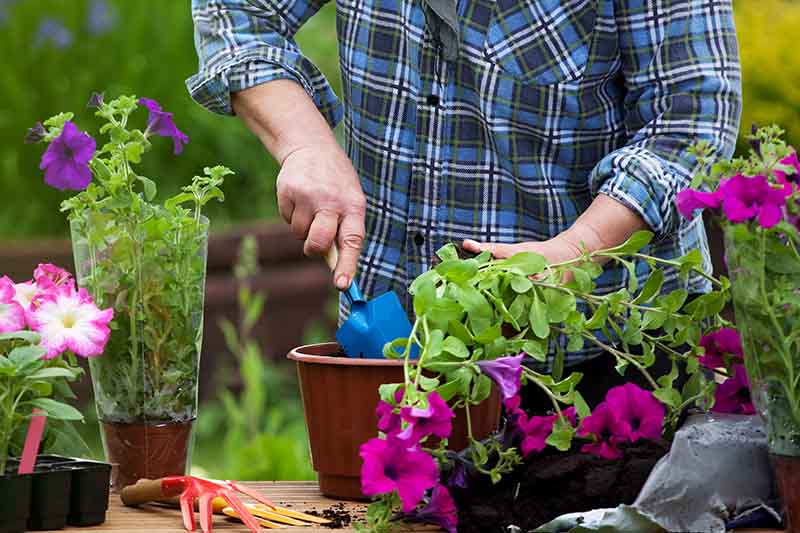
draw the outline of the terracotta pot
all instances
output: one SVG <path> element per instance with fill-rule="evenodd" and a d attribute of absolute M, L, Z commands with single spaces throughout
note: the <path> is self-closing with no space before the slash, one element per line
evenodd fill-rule
<path fill-rule="evenodd" d="M 770 454 L 770 457 L 775 474 L 783 506 L 784 520 L 784 525 L 786 533 L 791 533 L 800 532 L 800 457 Z"/>
<path fill-rule="evenodd" d="M 379 400 L 378 389 L 381 384 L 402 382 L 403 378 L 402 361 L 382 359 L 355 359 L 331 356 L 340 352 L 336 342 L 297 347 L 288 354 L 288 358 L 296 361 L 310 442 L 313 467 L 317 473 L 321 492 L 326 496 L 343 499 L 363 500 L 367 498 L 361 493 L 360 482 L 361 459 L 357 453 L 360 445 L 377 435 L 375 409 Z M 478 440 L 487 437 L 499 424 L 501 404 L 499 393 L 495 388 L 487 400 L 470 410 L 473 432 Z M 460 450 L 468 445 L 465 411 L 459 408 L 456 412 L 452 437 L 449 442 L 451 449 Z"/>
<path fill-rule="evenodd" d="M 112 465 L 111 482 L 113 491 L 118 492 L 126 486 L 133 484 L 140 479 L 157 479 L 165 476 L 186 474 L 191 461 L 190 457 L 192 438 L 193 421 L 185 422 L 155 423 L 123 423 L 101 422 L 108 460 Z"/>

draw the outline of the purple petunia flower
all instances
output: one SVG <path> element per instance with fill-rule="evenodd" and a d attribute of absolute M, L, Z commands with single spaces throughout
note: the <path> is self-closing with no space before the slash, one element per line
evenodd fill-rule
<path fill-rule="evenodd" d="M 73 34 L 61 22 L 55 19 L 46 17 L 42 19 L 38 27 L 34 41 L 34 47 L 41 46 L 46 43 L 50 43 L 59 49 L 63 49 L 71 45 L 73 41 Z"/>
<path fill-rule="evenodd" d="M 775 188 L 769 182 L 766 176 L 760 175 L 752 177 L 747 177 L 739 174 L 722 181 L 718 190 L 722 198 L 722 208 L 728 220 L 735 223 L 741 223 L 757 217 L 761 227 L 770 228 L 774 226 L 781 220 L 786 198 L 792 194 L 792 184 L 786 183 L 782 188 Z"/>
<path fill-rule="evenodd" d="M 87 134 L 79 130 L 73 122 L 67 121 L 64 125 L 62 133 L 52 141 L 41 158 L 40 169 L 45 171 L 45 183 L 59 190 L 85 190 L 92 178 L 89 163 L 94 155 L 96 147 L 95 140 Z"/>
<path fill-rule="evenodd" d="M 541 452 L 546 446 L 546 441 L 552 432 L 554 424 L 558 418 L 557 414 L 547 416 L 536 416 L 532 417 L 527 420 L 520 420 L 520 428 L 524 434 L 520 448 L 524 458 L 534 452 Z M 576 423 L 576 412 L 574 406 L 563 411 L 563 414 L 573 427 Z"/>
<path fill-rule="evenodd" d="M 103 105 L 104 101 L 104 93 L 102 92 L 93 91 L 87 103 L 86 108 L 99 108 Z"/>
<path fill-rule="evenodd" d="M 618 447 L 619 443 L 629 440 L 632 432 L 627 422 L 619 419 L 618 415 L 614 413 L 607 403 L 603 402 L 596 407 L 591 415 L 584 418 L 581 422 L 577 435 L 585 437 L 593 435 L 597 441 L 585 444 L 581 448 L 582 452 L 589 453 L 605 459 L 618 459 L 622 457 L 622 453 Z"/>
<path fill-rule="evenodd" d="M 412 511 L 420 501 L 427 490 L 435 486 L 438 480 L 438 471 L 434 459 L 427 453 L 416 447 L 409 447 L 407 442 L 389 436 L 387 439 L 373 438 L 360 446 L 359 454 L 363 461 L 361 472 L 361 480 L 362 492 L 368 496 L 387 494 L 397 489 L 402 505 L 402 510 L 407 513 Z"/>
<path fill-rule="evenodd" d="M 684 218 L 693 219 L 696 210 L 709 209 L 716 209 L 721 206 L 722 198 L 718 191 L 714 192 L 697 191 L 692 189 L 685 189 L 678 193 L 676 199 L 676 205 L 679 212 Z"/>
<path fill-rule="evenodd" d="M 704 355 L 699 358 L 699 362 L 707 368 L 711 369 L 725 367 L 725 356 L 731 356 L 741 360 L 743 353 L 741 341 L 738 331 L 732 328 L 722 328 L 700 338 L 699 345 L 704 348 Z"/>
<path fill-rule="evenodd" d="M 524 354 L 515 356 L 503 357 L 493 360 L 478 361 L 477 364 L 482 372 L 489 377 L 499 386 L 503 400 L 507 400 L 515 396 L 519 392 L 520 386 L 520 379 L 522 372 L 521 364 Z"/>
<path fill-rule="evenodd" d="M 409 443 L 417 443 L 429 435 L 434 435 L 441 438 L 448 438 L 452 430 L 452 420 L 455 415 L 452 410 L 436 391 L 428 394 L 428 406 L 424 408 L 414 407 L 402 407 L 401 416 L 408 424 L 404 430 L 397 434 L 398 438 Z"/>
<path fill-rule="evenodd" d="M 433 489 L 429 503 L 420 510 L 410 514 L 406 517 L 409 521 L 413 521 L 434 524 L 436 524 L 449 533 L 456 533 L 458 520 L 455 503 L 447 488 L 438 483 Z"/>
<path fill-rule="evenodd" d="M 711 408 L 711 412 L 720 413 L 744 414 L 749 415 L 755 414 L 755 409 L 751 397 L 749 380 L 744 365 L 738 364 L 733 366 L 734 375 L 730 377 L 717 386 L 715 393 L 715 405 Z"/>
<path fill-rule="evenodd" d="M 607 392 L 606 403 L 613 415 L 630 428 L 629 441 L 634 442 L 640 439 L 659 440 L 662 435 L 665 412 L 664 405 L 655 398 L 651 392 L 643 389 L 632 383 L 628 383 L 621 386 L 614 387 Z"/>
<path fill-rule="evenodd" d="M 140 98 L 138 102 L 149 110 L 149 116 L 145 135 L 153 134 L 172 138 L 174 143 L 174 154 L 181 154 L 183 146 L 189 142 L 189 137 L 179 130 L 174 122 L 172 113 L 164 112 L 159 104 L 155 100 L 147 98 Z"/>

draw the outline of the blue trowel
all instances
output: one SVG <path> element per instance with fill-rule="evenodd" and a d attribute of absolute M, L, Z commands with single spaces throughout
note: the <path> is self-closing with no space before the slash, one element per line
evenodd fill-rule
<path fill-rule="evenodd" d="M 355 278 L 344 293 L 350 304 L 349 318 L 336 331 L 336 339 L 342 349 L 348 357 L 377 359 L 384 358 L 383 351 L 384 345 L 398 338 L 407 338 L 411 333 L 412 327 L 396 293 L 391 291 L 367 301 L 361 291 Z M 333 272 L 338 261 L 338 251 L 335 242 L 325 257 L 328 265 Z"/>

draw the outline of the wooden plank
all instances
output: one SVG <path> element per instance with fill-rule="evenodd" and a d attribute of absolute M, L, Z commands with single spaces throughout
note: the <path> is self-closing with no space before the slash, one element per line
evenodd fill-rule
<path fill-rule="evenodd" d="M 112 493 L 106 522 L 99 526 L 87 528 L 67 528 L 62 531 L 83 532 L 102 531 L 120 533 L 135 533 L 145 531 L 160 533 L 184 533 L 180 511 L 176 509 L 150 505 L 133 508 L 122 506 L 118 495 Z M 322 497 L 315 482 L 248 482 L 247 485 L 258 490 L 278 505 L 302 512 L 313 511 L 321 512 L 330 508 L 340 508 L 348 511 L 355 520 L 362 520 L 367 504 L 351 502 L 342 502 Z M 240 524 L 215 514 L 213 524 L 214 530 L 243 533 L 249 531 Z M 290 533 L 313 532 L 329 532 L 354 533 L 356 529 L 348 528 L 333 530 L 321 526 L 291 527 L 275 531 Z M 409 528 L 399 530 L 407 532 L 427 532 L 440 531 L 435 526 L 416 525 Z M 775 530 L 738 530 L 742 533 L 785 533 Z M 242 500 L 249 501 L 244 496 Z"/>

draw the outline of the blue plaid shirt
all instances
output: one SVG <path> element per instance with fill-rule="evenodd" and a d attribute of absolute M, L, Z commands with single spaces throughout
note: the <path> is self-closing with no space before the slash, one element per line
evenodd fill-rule
<path fill-rule="evenodd" d="M 446 61 L 431 35 L 420 0 L 337 0 L 337 25 L 343 88 L 340 101 L 322 74 L 297 46 L 293 36 L 326 0 L 192 0 L 200 71 L 186 82 L 193 99 L 214 112 L 232 114 L 230 93 L 272 80 L 289 79 L 300 83 L 332 126 L 344 119 L 346 150 L 360 176 L 367 199 L 366 240 L 360 263 L 360 284 L 368 296 L 395 289 L 411 310 L 406 290 L 412 279 L 430 268 L 436 248 L 465 238 L 504 243 L 547 240 L 568 228 L 600 192 L 638 212 L 657 235 L 648 253 L 671 259 L 698 247 L 711 270 L 703 220 L 683 221 L 674 208 L 675 193 L 689 185 L 693 162 L 686 149 L 699 138 L 711 141 L 725 157 L 733 154 L 740 112 L 740 68 L 730 0 L 457 0 L 461 42 L 457 61 Z M 627 271 L 609 266 L 599 280 L 598 292 L 613 291 L 627 284 Z M 689 290 L 701 293 L 708 287 L 698 275 L 687 280 Z M 664 286 L 670 290 L 682 282 L 671 272 Z M 569 355 L 568 364 L 592 355 L 588 352 Z M 641 264 L 638 272 L 644 279 L 648 266 Z"/>

